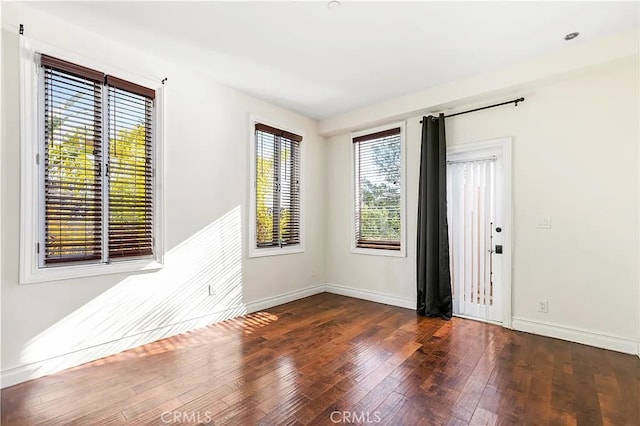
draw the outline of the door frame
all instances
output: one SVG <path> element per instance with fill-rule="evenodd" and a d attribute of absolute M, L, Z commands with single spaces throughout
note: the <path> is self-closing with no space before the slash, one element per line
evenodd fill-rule
<path fill-rule="evenodd" d="M 503 311 L 503 316 L 502 327 L 512 329 L 512 262 L 513 240 L 513 218 L 512 189 L 512 137 L 503 137 L 494 139 L 458 144 L 447 147 L 447 161 L 451 154 L 460 155 L 468 154 L 469 157 L 493 155 L 499 155 L 502 157 L 503 169 L 503 213 L 504 219 L 502 224 L 503 230 L 503 243 L 505 247 L 502 255 Z"/>

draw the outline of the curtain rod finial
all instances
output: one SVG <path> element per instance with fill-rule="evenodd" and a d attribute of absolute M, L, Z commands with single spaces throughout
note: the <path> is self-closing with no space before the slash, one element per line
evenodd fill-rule
<path fill-rule="evenodd" d="M 19 24 L 19 34 L 22 35 L 24 34 L 24 26 L 23 24 Z"/>
<path fill-rule="evenodd" d="M 165 79 L 164 77 L 161 81 L 161 83 L 164 85 L 167 80 L 166 76 Z"/>

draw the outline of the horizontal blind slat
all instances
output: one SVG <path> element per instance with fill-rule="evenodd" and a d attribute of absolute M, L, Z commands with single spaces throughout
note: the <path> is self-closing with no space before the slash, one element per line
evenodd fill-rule
<path fill-rule="evenodd" d="M 110 75 L 106 75 L 106 82 L 114 91 L 113 96 L 126 96 L 139 95 L 145 98 L 152 100 L 155 98 L 155 91 L 140 85 Z"/>
<path fill-rule="evenodd" d="M 66 61 L 43 54 L 40 54 L 40 60 L 42 67 L 53 69 L 80 77 L 87 80 L 91 80 L 97 82 L 102 82 L 104 78 L 104 74 L 102 72 Z"/>

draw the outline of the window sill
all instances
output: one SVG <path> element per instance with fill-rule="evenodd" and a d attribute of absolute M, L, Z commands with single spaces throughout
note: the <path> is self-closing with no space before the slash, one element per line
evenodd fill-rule
<path fill-rule="evenodd" d="M 280 248 L 279 247 L 269 248 L 251 248 L 249 255 L 250 258 L 264 257 L 269 256 L 285 255 L 289 254 L 302 253 L 305 251 L 303 246 L 298 245 L 296 246 Z"/>
<path fill-rule="evenodd" d="M 402 258 L 407 256 L 404 249 L 398 250 L 374 249 L 363 248 L 357 247 L 353 247 L 350 253 L 357 254 L 370 255 L 377 256 L 394 257 L 398 257 Z"/>
<path fill-rule="evenodd" d="M 114 262 L 110 264 L 89 264 L 70 266 L 64 266 L 45 268 L 39 268 L 29 271 L 23 271 L 20 278 L 20 284 L 26 284 L 55 281 L 121 273 L 130 273 L 155 271 L 162 268 L 163 264 L 154 259 L 139 259 L 137 260 Z"/>

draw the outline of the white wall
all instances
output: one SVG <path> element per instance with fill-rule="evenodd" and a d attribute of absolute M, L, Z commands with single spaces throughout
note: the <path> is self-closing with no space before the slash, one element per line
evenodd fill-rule
<path fill-rule="evenodd" d="M 527 100 L 517 107 L 508 106 L 447 119 L 447 141 L 450 145 L 509 136 L 513 137 L 513 171 L 514 237 L 512 278 L 514 327 L 522 329 L 634 353 L 638 351 L 640 311 L 639 237 L 640 221 L 640 145 L 639 68 L 637 57 L 602 66 L 554 83 L 538 85 L 509 95 L 508 99 L 523 95 Z M 408 255 L 405 259 L 350 254 L 351 189 L 350 138 L 346 132 L 329 139 L 326 156 L 331 159 L 327 169 L 328 200 L 327 281 L 350 289 L 351 293 L 369 297 L 371 291 L 388 295 L 398 304 L 415 304 L 415 244 L 421 115 L 407 119 L 407 203 Z M 535 229 L 536 216 L 552 216 L 552 228 L 548 230 Z M 537 313 L 537 299 L 549 300 L 549 313 Z M 502 96 L 462 108 L 466 109 L 506 99 Z M 388 112 L 391 120 L 405 111 L 401 105 Z M 329 120 L 325 126 L 342 121 L 338 116 Z M 351 117 L 364 117 L 358 112 L 352 112 Z M 380 113 L 373 112 L 377 125 Z"/>
<path fill-rule="evenodd" d="M 108 31 L 103 34 L 91 33 L 43 14 L 23 4 L 3 3 L 2 74 L 1 203 L 3 207 L 1 227 L 2 346 L 1 351 L 3 386 L 93 359 L 153 340 L 181 332 L 254 309 L 312 292 L 320 291 L 325 280 L 324 213 L 311 206 L 324 205 L 324 159 L 323 138 L 318 136 L 315 121 L 271 105 L 218 84 L 198 70 L 181 66 L 180 52 L 159 61 L 133 45 L 124 46 L 110 41 Z M 25 285 L 18 284 L 19 249 L 19 124 L 18 43 L 17 26 L 24 23 L 27 36 L 74 53 L 145 76 L 166 77 L 165 176 L 166 266 L 162 271 L 152 274 L 107 276 Z M 248 259 L 249 157 L 250 113 L 303 133 L 303 176 L 306 194 L 314 194 L 314 203 L 304 198 L 306 229 L 306 253 L 253 259 Z M 215 297 L 207 295 L 210 282 L 217 286 Z"/>

